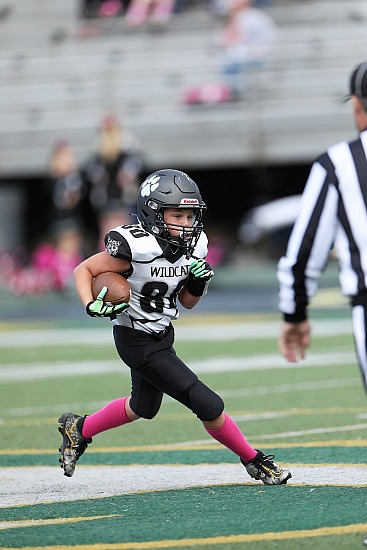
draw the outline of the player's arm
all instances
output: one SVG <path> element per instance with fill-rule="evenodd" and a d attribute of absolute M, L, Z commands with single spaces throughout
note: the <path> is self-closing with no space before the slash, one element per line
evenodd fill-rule
<path fill-rule="evenodd" d="M 184 308 L 187 309 L 191 309 L 195 307 L 200 300 L 201 296 L 198 297 L 191 295 L 187 290 L 185 286 L 180 292 L 178 296 L 179 301 Z"/>
<path fill-rule="evenodd" d="M 181 304 L 187 309 L 191 309 L 197 305 L 202 296 L 206 294 L 209 283 L 214 274 L 214 272 L 208 262 L 204 259 L 199 259 L 192 262 L 190 266 L 189 273 L 186 284 L 180 292 L 178 297 Z"/>
<path fill-rule="evenodd" d="M 86 259 L 75 268 L 73 273 L 75 285 L 77 292 L 81 301 L 85 307 L 94 300 L 92 292 L 92 282 L 95 277 L 101 273 L 109 271 L 120 273 L 123 273 L 129 270 L 131 265 L 127 260 L 113 257 L 105 251 L 94 255 Z"/>
<path fill-rule="evenodd" d="M 333 169 L 333 165 L 325 154 L 313 165 L 303 193 L 299 213 L 288 242 L 286 254 L 280 259 L 277 269 L 277 276 L 279 284 L 279 309 L 283 316 L 283 320 L 279 342 L 280 351 L 288 361 L 295 362 L 300 358 L 304 358 L 306 350 L 310 343 L 310 326 L 307 319 L 309 301 L 316 293 L 318 289 L 317 280 L 326 265 L 333 241 L 336 228 L 338 197 L 337 188 L 329 183 L 337 180 Z"/>

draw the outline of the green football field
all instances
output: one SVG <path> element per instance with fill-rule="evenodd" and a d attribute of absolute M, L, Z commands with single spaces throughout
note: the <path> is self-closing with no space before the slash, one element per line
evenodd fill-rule
<path fill-rule="evenodd" d="M 265 486 L 251 479 L 234 455 L 210 438 L 194 415 L 167 397 L 158 416 L 152 421 L 142 420 L 97 436 L 79 462 L 73 479 L 66 478 L 59 467 L 58 450 L 61 441 L 57 420 L 61 413 L 71 411 L 80 414 L 89 414 L 114 399 L 130 393 L 129 371 L 116 356 L 108 321 L 43 323 L 14 324 L 2 325 L 0 334 L 0 548 L 46 549 L 130 549 L 193 548 L 274 550 L 303 549 L 358 549 L 367 535 L 367 419 L 366 396 L 355 357 L 348 308 L 335 314 L 326 311 L 316 314 L 313 326 L 313 342 L 306 361 L 290 366 L 279 355 L 277 345 L 279 322 L 277 315 L 184 315 L 176 324 L 176 352 L 199 374 L 200 378 L 223 397 L 227 411 L 237 422 L 249 441 L 292 471 L 293 477 L 286 486 Z"/>

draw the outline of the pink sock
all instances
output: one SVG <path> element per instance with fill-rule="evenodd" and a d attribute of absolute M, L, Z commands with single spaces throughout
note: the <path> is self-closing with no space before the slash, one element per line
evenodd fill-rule
<path fill-rule="evenodd" d="M 125 403 L 128 398 L 124 397 L 113 401 L 100 410 L 91 415 L 86 417 L 82 429 L 82 436 L 87 439 L 101 432 L 123 425 L 132 421 L 127 415 L 125 407 Z"/>
<path fill-rule="evenodd" d="M 206 430 L 214 439 L 218 441 L 244 460 L 245 463 L 249 462 L 257 455 L 257 451 L 248 443 L 236 423 L 225 412 L 225 421 L 221 428 L 215 430 L 207 429 Z"/>

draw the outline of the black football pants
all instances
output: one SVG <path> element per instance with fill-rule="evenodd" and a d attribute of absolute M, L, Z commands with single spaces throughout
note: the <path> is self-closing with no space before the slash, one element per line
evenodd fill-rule
<path fill-rule="evenodd" d="M 198 379 L 197 375 L 177 356 L 173 347 L 174 339 L 174 330 L 171 324 L 163 335 L 153 335 L 132 328 L 115 325 L 113 331 L 116 348 L 122 360 L 131 370 L 131 380 L 132 384 L 130 406 L 133 411 L 139 416 L 151 420 L 158 412 L 162 402 L 163 394 L 167 394 L 187 407 L 198 416 L 200 420 L 213 420 L 219 417 L 225 407 L 220 397 Z"/>

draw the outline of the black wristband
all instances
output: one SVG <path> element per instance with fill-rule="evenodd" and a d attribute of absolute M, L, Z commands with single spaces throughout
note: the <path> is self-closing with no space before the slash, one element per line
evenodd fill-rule
<path fill-rule="evenodd" d="M 190 294 L 197 297 L 203 296 L 206 290 L 209 281 L 205 281 L 197 278 L 190 273 L 189 276 L 187 284 L 187 289 Z"/>

